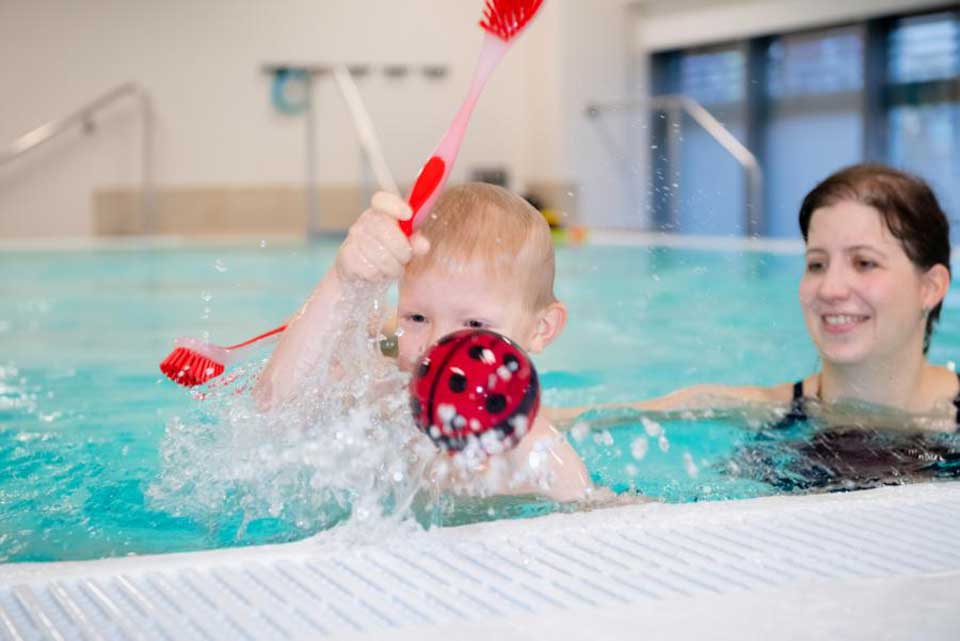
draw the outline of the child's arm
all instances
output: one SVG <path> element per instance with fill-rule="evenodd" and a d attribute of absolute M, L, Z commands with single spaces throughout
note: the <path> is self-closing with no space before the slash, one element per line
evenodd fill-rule
<path fill-rule="evenodd" d="M 563 436 L 544 417 L 537 417 L 533 427 L 512 450 L 490 456 L 481 461 L 470 462 L 441 455 L 431 464 L 428 477 L 439 489 L 467 496 L 538 496 L 559 502 L 565 502 L 601 499 L 609 495 L 609 491 L 596 488 L 591 483 L 588 471 L 579 456 Z"/>
<path fill-rule="evenodd" d="M 261 407 L 269 407 L 293 395 L 302 383 L 304 377 L 329 349 L 338 321 L 337 307 L 350 295 L 367 285 L 397 280 L 413 256 L 425 253 L 429 248 L 428 240 L 417 234 L 408 239 L 399 228 L 398 221 L 408 219 L 412 213 L 409 205 L 396 195 L 379 191 L 373 196 L 370 208 L 364 212 L 351 227 L 337 254 L 334 265 L 327 271 L 303 306 L 290 322 L 254 389 L 254 395 Z"/>
<path fill-rule="evenodd" d="M 509 493 L 520 494 L 537 494 L 559 502 L 579 501 L 588 499 L 595 490 L 583 461 L 561 433 L 557 431 L 546 417 L 538 416 L 532 429 L 514 449 L 505 454 L 512 473 Z"/>

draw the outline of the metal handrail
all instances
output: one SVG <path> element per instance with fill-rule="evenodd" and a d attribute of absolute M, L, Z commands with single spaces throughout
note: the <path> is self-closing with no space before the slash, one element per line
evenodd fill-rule
<path fill-rule="evenodd" d="M 631 111 L 639 109 L 661 110 L 670 114 L 671 125 L 678 125 L 669 127 L 670 145 L 672 152 L 672 161 L 676 163 L 679 153 L 679 114 L 686 113 L 732 157 L 743 168 L 747 181 L 747 191 L 745 221 L 745 228 L 749 236 L 758 236 L 764 219 L 763 204 L 763 172 L 757 157 L 712 114 L 702 105 L 690 97 L 681 95 L 662 95 L 646 99 L 590 104 L 587 108 L 587 115 L 593 119 L 603 112 Z M 673 215 L 675 224 L 679 215 L 679 203 L 677 190 L 673 189 Z"/>
<path fill-rule="evenodd" d="M 78 126 L 89 129 L 94 115 L 101 110 L 126 97 L 133 97 L 137 99 L 141 118 L 141 171 L 140 181 L 141 213 L 145 232 L 152 232 L 155 203 L 152 163 L 153 127 L 149 96 L 144 89 L 135 83 L 129 82 L 117 86 L 64 118 L 49 122 L 24 134 L 0 150 L 0 167 L 15 160 L 34 149 Z"/>

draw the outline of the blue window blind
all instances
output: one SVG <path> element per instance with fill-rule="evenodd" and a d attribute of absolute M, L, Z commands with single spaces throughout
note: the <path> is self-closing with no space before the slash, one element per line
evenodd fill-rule
<path fill-rule="evenodd" d="M 681 92 L 705 105 L 739 102 L 743 97 L 745 76 L 745 56 L 739 48 L 735 49 L 690 53 L 684 55 L 680 64 L 680 77 Z"/>
<path fill-rule="evenodd" d="M 953 222 L 952 236 L 955 243 L 960 235 L 960 226 L 956 222 L 960 213 L 960 90 L 960 17 L 957 12 L 943 12 L 927 15 L 903 18 L 895 23 L 890 34 L 888 54 L 888 83 L 893 99 L 889 109 L 889 158 L 892 163 L 920 175 L 930 183 Z"/>
<path fill-rule="evenodd" d="M 845 29 L 811 35 L 786 36 L 776 39 L 770 46 L 768 54 L 768 90 L 771 97 L 776 99 L 808 95 L 826 94 L 860 90 L 863 84 L 863 40 L 859 33 L 849 29 Z"/>
<path fill-rule="evenodd" d="M 894 83 L 906 83 L 948 79 L 960 75 L 960 22 L 954 13 L 941 13 L 930 15 L 911 17 L 898 20 L 891 33 L 888 62 L 890 81 Z"/>
<path fill-rule="evenodd" d="M 677 173 L 667 184 L 678 201 L 678 217 L 676 231 L 691 234 L 743 234 L 742 171 L 738 165 L 701 126 L 688 117 L 683 117 L 678 130 L 671 135 L 680 136 L 673 141 L 679 145 L 679 157 L 671 159 Z M 676 90 L 703 105 L 735 135 L 744 135 L 744 109 L 747 70 L 745 48 L 739 45 L 684 51 L 677 66 Z"/>
<path fill-rule="evenodd" d="M 861 100 L 863 84 L 863 37 L 861 29 L 850 27 L 777 37 L 769 46 L 767 64 L 769 107 L 764 148 L 766 180 L 765 233 L 777 237 L 798 237 L 797 213 L 803 197 L 815 184 L 841 167 L 860 161 L 862 154 L 862 127 Z"/>

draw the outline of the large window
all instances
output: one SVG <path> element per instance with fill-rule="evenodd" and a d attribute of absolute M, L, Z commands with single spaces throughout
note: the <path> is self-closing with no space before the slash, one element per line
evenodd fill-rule
<path fill-rule="evenodd" d="M 952 12 L 902 19 L 896 22 L 890 34 L 890 45 L 888 57 L 889 126 L 889 158 L 892 163 L 918 173 L 931 183 L 940 197 L 942 205 L 955 222 L 960 220 L 960 78 L 960 21 Z M 955 235 L 960 226 L 954 222 Z"/>
<path fill-rule="evenodd" d="M 796 215 L 803 195 L 828 174 L 844 166 L 865 160 L 882 161 L 921 175 L 935 187 L 952 219 L 960 219 L 960 11 L 950 11 L 913 16 L 885 18 L 824 29 L 774 35 L 712 47 L 660 53 L 654 57 L 654 95 L 686 95 L 703 105 L 759 158 L 765 177 L 761 233 L 777 237 L 797 237 Z M 661 228 L 691 233 L 743 234 L 746 204 L 743 171 L 702 128 L 663 109 L 654 113 L 655 219 Z"/>
<path fill-rule="evenodd" d="M 818 181 L 840 166 L 856 163 L 861 157 L 863 142 L 863 119 L 861 113 L 863 82 L 863 37 L 856 27 L 774 38 L 767 49 L 767 99 L 769 103 L 763 149 L 759 150 L 764 161 L 766 180 L 764 234 L 787 238 L 796 234 L 796 215 L 804 195 Z"/>
<path fill-rule="evenodd" d="M 659 216 L 662 228 L 689 234 L 743 234 L 743 203 L 740 197 L 727 198 L 717 197 L 731 190 L 738 195 L 742 193 L 742 173 L 737 163 L 702 129 L 696 126 L 675 102 L 660 103 L 657 113 L 658 125 L 664 144 L 659 155 L 657 192 L 661 203 Z M 686 52 L 673 60 L 678 76 L 667 94 L 688 96 L 705 106 L 736 135 L 745 134 L 744 93 L 746 69 L 743 49 L 723 47 Z"/>

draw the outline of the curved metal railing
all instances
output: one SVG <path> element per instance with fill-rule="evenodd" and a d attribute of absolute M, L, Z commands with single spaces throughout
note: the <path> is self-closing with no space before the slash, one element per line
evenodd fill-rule
<path fill-rule="evenodd" d="M 133 82 L 128 82 L 117 86 L 63 118 L 49 122 L 26 133 L 0 149 L 0 167 L 17 159 L 34 149 L 75 128 L 80 127 L 90 131 L 94 116 L 103 109 L 125 98 L 135 98 L 140 111 L 141 131 L 141 148 L 140 203 L 145 233 L 152 231 L 155 202 L 152 161 L 153 127 L 149 96 L 141 86 Z"/>
<path fill-rule="evenodd" d="M 632 111 L 639 109 L 662 111 L 668 113 L 672 126 L 668 127 L 669 144 L 671 160 L 675 162 L 679 154 L 680 128 L 680 117 L 684 112 L 692 119 L 726 151 L 743 169 L 746 178 L 747 192 L 745 202 L 744 228 L 749 236 L 759 236 L 764 221 L 763 200 L 763 172 L 757 157 L 713 115 L 697 101 L 685 95 L 662 95 L 646 99 L 590 104 L 587 108 L 587 115 L 594 119 L 604 112 Z M 679 203 L 677 190 L 673 190 L 674 198 L 672 215 L 675 219 L 679 217 Z"/>

